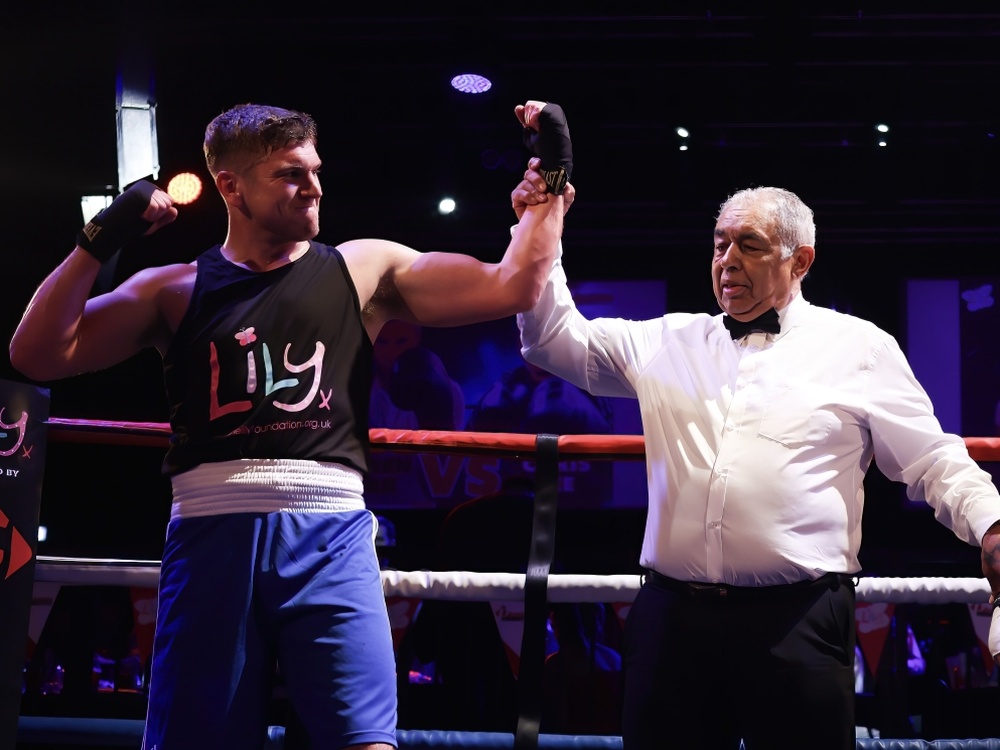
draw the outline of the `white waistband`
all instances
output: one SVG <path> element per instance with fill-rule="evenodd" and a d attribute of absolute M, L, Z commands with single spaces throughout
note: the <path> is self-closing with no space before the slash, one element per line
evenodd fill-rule
<path fill-rule="evenodd" d="M 172 478 L 173 497 L 171 519 L 186 518 L 234 513 L 291 511 L 297 512 L 332 513 L 365 508 L 362 475 L 357 471 L 341 464 L 291 459 L 241 459 L 222 462 L 202 464 Z"/>

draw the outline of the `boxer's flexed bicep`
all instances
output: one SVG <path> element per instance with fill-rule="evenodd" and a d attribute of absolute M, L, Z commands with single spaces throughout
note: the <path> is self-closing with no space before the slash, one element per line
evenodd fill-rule
<path fill-rule="evenodd" d="M 180 299 L 161 293 L 159 283 L 177 273 L 155 269 L 143 272 L 111 292 L 91 299 L 90 294 L 102 263 L 110 259 L 122 246 L 171 222 L 178 216 L 170 195 L 143 179 L 128 188 L 79 231 L 76 248 L 38 287 L 24 312 L 9 345 L 11 362 L 24 376 L 43 381 L 66 377 L 116 364 L 146 346 L 160 346 L 164 338 L 162 301 Z"/>
<path fill-rule="evenodd" d="M 392 241 L 371 238 L 347 241 L 336 246 L 345 261 L 349 274 L 357 292 L 363 320 L 370 337 L 374 341 L 385 322 L 391 319 L 400 319 L 415 322 L 414 314 L 408 308 L 397 287 L 397 275 L 411 263 L 419 254 L 416 250 Z"/>

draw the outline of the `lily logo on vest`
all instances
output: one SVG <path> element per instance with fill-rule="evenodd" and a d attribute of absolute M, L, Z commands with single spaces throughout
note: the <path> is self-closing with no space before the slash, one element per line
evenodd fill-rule
<path fill-rule="evenodd" d="M 320 407 L 329 409 L 330 394 L 321 394 L 320 389 L 323 359 L 326 347 L 321 341 L 317 341 L 312 355 L 302 363 L 294 363 L 289 360 L 290 343 L 284 347 L 283 365 L 287 373 L 297 375 L 312 370 L 312 381 L 306 395 L 297 402 L 287 403 L 276 399 L 271 402 L 275 408 L 289 412 L 300 412 L 308 408 L 319 394 L 322 399 Z M 210 397 L 210 421 L 232 413 L 248 411 L 254 406 L 250 400 L 237 400 L 222 404 L 219 399 L 219 385 L 224 379 L 215 342 L 210 342 L 210 370 L 211 374 Z M 275 381 L 274 365 L 268 345 L 262 342 L 260 356 L 264 372 L 264 395 L 268 396 L 282 390 L 297 387 L 301 380 L 297 377 L 288 377 Z M 258 364 L 256 346 L 246 350 L 246 394 L 256 393 L 258 386 Z M 253 328 L 241 330 L 236 336 L 242 348 L 255 341 L 257 336 L 252 336 Z M 251 332 L 251 336 L 246 335 L 247 331 Z"/>

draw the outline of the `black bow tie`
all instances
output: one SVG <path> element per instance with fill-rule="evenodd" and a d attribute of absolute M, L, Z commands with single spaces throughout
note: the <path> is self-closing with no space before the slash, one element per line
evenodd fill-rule
<path fill-rule="evenodd" d="M 723 322 L 734 340 L 739 340 L 750 333 L 758 331 L 775 334 L 780 333 L 780 325 L 777 311 L 773 307 L 753 320 L 746 322 L 739 321 L 727 314 L 723 316 Z"/>

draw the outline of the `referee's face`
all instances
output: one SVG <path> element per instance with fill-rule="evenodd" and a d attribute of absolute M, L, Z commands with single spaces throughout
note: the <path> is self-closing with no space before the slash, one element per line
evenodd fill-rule
<path fill-rule="evenodd" d="M 800 279 L 812 257 L 812 248 L 800 247 L 788 257 L 784 257 L 774 223 L 757 203 L 729 207 L 720 216 L 715 228 L 712 273 L 714 292 L 720 308 L 735 319 L 742 321 L 752 320 L 773 307 L 779 310 L 786 306 L 798 291 Z"/>

